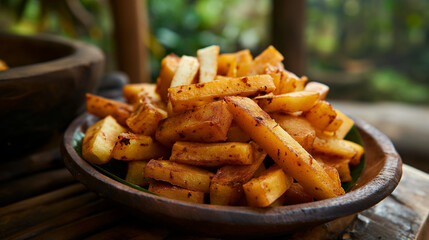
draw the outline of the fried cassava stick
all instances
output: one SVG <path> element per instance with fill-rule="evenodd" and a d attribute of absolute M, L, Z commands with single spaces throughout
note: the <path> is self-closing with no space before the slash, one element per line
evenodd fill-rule
<path fill-rule="evenodd" d="M 298 181 L 305 189 L 309 193 L 317 199 L 325 199 L 335 197 L 344 194 L 344 190 L 333 181 L 318 162 L 297 142 L 284 130 L 265 112 L 251 99 L 243 97 L 232 96 L 224 98 L 227 103 L 230 111 L 233 115 L 234 120 L 250 135 L 253 140 L 261 146 L 286 173 Z"/>

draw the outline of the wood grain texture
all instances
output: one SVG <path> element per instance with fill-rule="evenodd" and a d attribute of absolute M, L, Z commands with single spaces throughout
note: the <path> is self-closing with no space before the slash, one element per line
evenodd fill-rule
<path fill-rule="evenodd" d="M 34 196 L 63 186 L 69 184 L 73 182 L 73 178 L 71 174 L 64 168 L 57 169 L 38 173 L 21 178 L 12 181 L 2 182 L 0 185 L 0 206 L 2 206 Z"/>
<path fill-rule="evenodd" d="M 69 185 L 54 191 L 48 192 L 43 193 L 34 197 L 28 198 L 21 201 L 15 202 L 0 208 L 0 217 L 8 214 L 25 210 L 31 208 L 37 207 L 37 206 L 49 204 L 56 201 L 78 194 L 82 192 L 86 189 L 81 183 L 77 183 L 75 184 Z"/>
<path fill-rule="evenodd" d="M 281 207 L 267 208 L 234 207 L 228 206 L 213 206 L 205 204 L 192 204 L 148 194 L 119 183 L 98 172 L 77 154 L 72 146 L 72 138 L 74 131 L 88 125 L 89 115 L 83 115 L 72 123 L 65 133 L 62 152 L 67 167 L 79 181 L 85 184 L 88 188 L 116 201 L 128 206 L 137 211 L 143 216 L 149 216 L 167 223 L 211 235 L 234 236 L 263 236 L 284 234 L 304 226 L 314 226 L 341 217 L 347 216 L 361 211 L 374 205 L 389 195 L 397 185 L 402 173 L 402 161 L 388 138 L 373 127 L 357 119 L 355 121 L 364 142 L 366 150 L 366 159 L 367 165 L 362 176 L 355 187 L 348 194 L 331 199 L 309 203 Z"/>
<path fill-rule="evenodd" d="M 170 231 L 164 227 L 155 225 L 149 223 L 145 223 L 133 220 L 122 223 L 122 224 L 105 230 L 93 235 L 86 238 L 88 240 L 126 239 L 130 239 L 155 240 L 160 240 L 165 239 Z"/>
<path fill-rule="evenodd" d="M 379 204 L 370 209 L 358 214 L 355 220 L 346 230 L 345 234 L 353 238 L 362 239 L 392 239 L 392 235 L 397 239 L 420 239 L 424 240 L 429 239 L 429 227 L 426 225 L 429 217 L 429 175 L 421 171 L 404 164 L 404 176 L 399 185 L 389 197 Z"/>
<path fill-rule="evenodd" d="M 124 221 L 124 214 L 118 209 L 113 209 L 100 212 L 78 220 L 60 227 L 51 230 L 37 236 L 38 237 L 33 238 L 34 240 L 39 239 L 82 239 L 85 237 L 101 231 L 112 227 Z"/>
<path fill-rule="evenodd" d="M 39 223 L 58 216 L 67 211 L 73 210 L 95 199 L 96 195 L 90 192 L 86 192 L 86 193 L 73 197 L 62 200 L 51 204 L 45 205 L 39 205 L 33 209 L 31 208 L 27 210 L 6 215 L 0 217 L 0 224 L 2 227 L 0 233 L 0 237 L 10 235 L 20 231 L 24 229 L 34 225 L 34 223 Z"/>
<path fill-rule="evenodd" d="M 63 165 L 60 153 L 58 149 L 51 149 L 53 150 L 46 151 L 28 156 L 12 161 L 6 161 L 0 162 L 0 182 L 5 181 L 24 176 L 30 174 L 45 170 L 62 167 Z"/>
<path fill-rule="evenodd" d="M 35 225 L 30 226 L 4 239 L 27 239 L 41 234 L 49 230 L 63 226 L 63 225 L 71 223 L 80 219 L 101 211 L 106 209 L 111 206 L 103 199 L 99 199 L 92 202 L 86 203 L 88 204 L 83 203 L 75 208 L 69 210 L 65 210 L 62 213 L 55 217 L 50 218 Z"/>

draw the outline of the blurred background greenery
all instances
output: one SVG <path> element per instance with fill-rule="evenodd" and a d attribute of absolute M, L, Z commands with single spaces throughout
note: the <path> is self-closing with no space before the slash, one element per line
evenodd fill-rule
<path fill-rule="evenodd" d="M 418 104 L 429 104 L 429 80 L 427 68 L 429 64 L 429 1 L 421 0 L 382 0 L 378 1 L 360 0 L 307 0 L 305 37 L 306 41 L 306 68 L 305 73 L 311 80 L 324 82 L 334 86 L 330 94 L 330 98 L 366 101 L 397 101 Z M 160 60 L 168 53 L 195 55 L 197 49 L 213 44 L 220 45 L 222 52 L 230 52 L 245 48 L 249 48 L 255 56 L 270 44 L 272 35 L 270 31 L 272 4 L 271 0 L 172 0 L 166 1 L 146 0 L 150 30 L 146 43 L 150 50 L 151 76 L 153 82 L 159 71 Z M 107 54 L 107 71 L 116 70 L 115 59 L 113 54 L 114 40 L 112 34 L 113 22 L 109 2 L 105 0 L 0 0 L 0 31 L 21 34 L 32 34 L 40 32 L 51 33 L 81 40 L 97 45 Z M 292 59 L 285 59 L 286 65 Z"/>

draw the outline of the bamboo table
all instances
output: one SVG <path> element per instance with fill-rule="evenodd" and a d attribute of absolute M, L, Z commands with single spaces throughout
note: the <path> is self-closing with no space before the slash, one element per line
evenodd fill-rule
<path fill-rule="evenodd" d="M 18 160 L 0 162 L 0 239 L 84 239 L 212 239 L 208 237 L 194 236 L 190 233 L 151 222 L 149 216 L 143 220 L 137 219 L 128 213 L 119 205 L 90 192 L 81 184 L 76 181 L 64 166 L 58 148 L 52 148 Z M 291 235 L 279 237 L 274 239 L 429 239 L 428 213 L 429 209 L 429 175 L 404 164 L 402 178 L 397 188 L 391 195 L 375 206 L 358 214 L 342 218 L 314 228 L 304 230 Z"/>

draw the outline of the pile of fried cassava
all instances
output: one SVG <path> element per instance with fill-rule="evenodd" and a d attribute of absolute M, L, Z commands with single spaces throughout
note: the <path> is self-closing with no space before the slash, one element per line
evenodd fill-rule
<path fill-rule="evenodd" d="M 112 159 L 129 162 L 125 181 L 144 187 L 148 186 L 148 190 L 164 197 L 197 203 L 207 203 L 219 205 L 238 205 L 264 207 L 307 202 L 335 197 L 344 194 L 341 183 L 351 181 L 350 167 L 358 164 L 364 151 L 360 145 L 343 139 L 355 123 L 351 119 L 332 107 L 325 99 L 330 87 L 317 82 L 308 82 L 307 77 L 298 77 L 284 68 L 282 55 L 271 45 L 254 59 L 249 50 L 220 54 L 218 45 L 197 50 L 197 57 L 169 55 L 162 60 L 161 70 L 156 84 L 129 84 L 124 86 L 123 93 L 126 103 L 87 94 L 87 111 L 102 119 L 87 129 L 83 142 L 83 158 L 94 164 L 106 164 Z"/>

